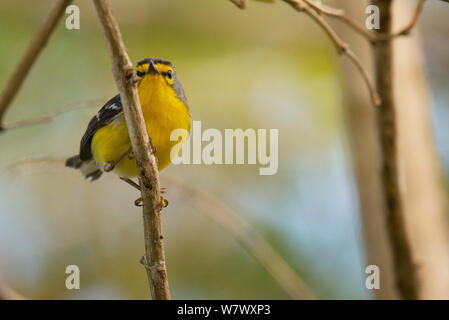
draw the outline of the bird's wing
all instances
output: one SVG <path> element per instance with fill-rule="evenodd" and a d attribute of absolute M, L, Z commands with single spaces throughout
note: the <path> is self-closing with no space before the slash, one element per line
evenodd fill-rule
<path fill-rule="evenodd" d="M 92 155 L 91 146 L 92 139 L 96 131 L 108 124 L 118 115 L 123 112 L 121 100 L 120 95 L 116 95 L 116 96 L 109 100 L 90 121 L 87 128 L 85 133 L 81 140 L 80 147 L 80 159 L 84 161 L 92 159 Z"/>

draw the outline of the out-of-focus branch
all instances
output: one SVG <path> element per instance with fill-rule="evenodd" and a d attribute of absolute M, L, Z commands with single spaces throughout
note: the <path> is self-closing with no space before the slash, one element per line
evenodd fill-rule
<path fill-rule="evenodd" d="M 342 59 L 342 79 L 344 98 L 343 109 L 345 117 L 345 127 L 350 145 L 350 152 L 352 156 L 352 167 L 357 185 L 357 190 L 359 201 L 361 221 L 365 246 L 365 257 L 364 266 L 375 265 L 381 270 L 380 288 L 375 290 L 367 290 L 371 297 L 384 300 L 398 299 L 398 292 L 395 280 L 391 247 L 386 225 L 386 214 L 379 171 L 379 151 L 377 135 L 376 116 L 377 108 L 369 108 L 370 104 L 363 93 L 364 84 L 353 79 L 358 73 L 349 62 Z M 336 29 L 346 40 L 351 47 L 357 49 L 358 55 L 371 72 L 373 66 L 372 51 L 373 47 L 361 37 L 343 25 L 337 25 Z M 342 8 L 350 16 L 354 16 L 363 11 L 368 5 L 368 0 L 349 1 L 345 0 L 338 0 L 337 6 Z"/>
<path fill-rule="evenodd" d="M 10 287 L 3 283 L 0 283 L 0 300 L 26 300 L 26 298 L 20 294 Z"/>
<path fill-rule="evenodd" d="M 304 282 L 280 255 L 276 251 L 257 231 L 230 208 L 219 200 L 207 193 L 189 185 L 172 176 L 164 175 L 164 181 L 179 188 L 187 197 L 193 206 L 201 210 L 201 212 L 216 222 L 222 227 L 248 251 L 267 271 L 288 294 L 293 299 L 315 299 L 314 295 Z"/>
<path fill-rule="evenodd" d="M 400 31 L 393 34 L 387 37 L 395 37 L 408 35 L 415 26 L 418 21 L 421 14 L 423 10 L 426 0 L 419 0 L 411 20 L 407 26 Z"/>
<path fill-rule="evenodd" d="M 379 106 L 381 101 L 374 84 L 365 66 L 364 66 L 359 58 L 339 36 L 320 14 L 323 13 L 330 13 L 332 11 L 336 14 L 336 10 L 332 10 L 326 6 L 326 9 L 318 4 L 308 0 L 281 0 L 293 7 L 296 11 L 305 13 L 313 19 L 328 35 L 334 44 L 337 50 L 340 55 L 346 55 L 353 64 L 355 65 L 362 76 L 370 93 L 371 100 L 374 106 Z M 243 0 L 237 2 L 240 8 L 245 8 L 245 1 Z M 356 23 L 352 23 L 354 28 Z M 340 17 L 345 15 L 339 14 Z"/>
<path fill-rule="evenodd" d="M 229 0 L 233 3 L 239 8 L 241 9 L 245 9 L 246 7 L 246 1 L 244 0 Z"/>
<path fill-rule="evenodd" d="M 310 0 L 303 0 L 318 13 L 321 14 L 338 19 L 366 38 L 373 44 L 375 44 L 381 41 L 385 41 L 394 38 L 408 35 L 412 30 L 415 26 L 423 10 L 426 0 L 419 0 L 411 20 L 408 25 L 401 30 L 395 33 L 391 34 L 378 34 L 374 33 L 367 29 L 356 21 L 346 15 L 344 10 L 339 8 L 335 8 L 328 6 L 316 1 Z"/>
<path fill-rule="evenodd" d="M 396 108 L 394 96 L 393 77 L 394 64 L 393 59 L 393 42 L 389 40 L 380 42 L 375 48 L 375 64 L 377 85 L 382 102 L 377 111 L 378 132 L 382 153 L 382 188 L 386 211 L 387 228 L 393 252 L 393 258 L 396 280 L 401 298 L 406 299 L 418 299 L 419 284 L 416 273 L 416 267 L 413 260 L 410 241 L 407 235 L 403 205 L 403 191 L 400 186 L 399 177 L 398 143 L 397 130 Z M 372 0 L 372 3 L 380 8 L 381 28 L 378 32 L 382 35 L 387 35 L 391 33 L 393 20 L 391 2 L 390 0 Z"/>
<path fill-rule="evenodd" d="M 344 10 L 339 8 L 334 8 L 312 0 L 304 0 L 307 4 L 320 14 L 321 14 L 340 20 L 358 33 L 362 35 L 370 41 L 375 42 L 377 38 L 375 34 L 367 29 L 356 21 L 351 18 L 347 16 Z"/>
<path fill-rule="evenodd" d="M 323 15 L 335 18 L 341 21 L 366 38 L 373 44 L 389 40 L 393 38 L 409 34 L 416 24 L 422 12 L 426 0 L 419 0 L 417 7 L 409 24 L 404 28 L 398 32 L 393 34 L 388 34 L 374 33 L 366 29 L 356 21 L 346 15 L 344 10 L 339 8 L 335 8 L 325 5 L 320 2 L 312 0 L 281 0 L 292 6 L 296 11 L 303 12 L 310 16 L 315 22 L 319 24 L 332 40 L 340 55 L 346 55 L 357 68 L 362 76 L 369 90 L 372 102 L 376 106 L 380 105 L 381 100 L 374 84 L 366 68 L 359 58 L 339 36 L 334 30 L 320 15 Z M 229 0 L 242 9 L 246 8 L 246 4 L 245 0 Z M 446 2 L 447 0 L 442 0 Z"/>
<path fill-rule="evenodd" d="M 221 201 L 208 193 L 186 184 L 179 179 L 171 175 L 165 174 L 163 179 L 165 183 L 178 189 L 182 192 L 195 208 L 199 209 L 202 214 L 206 215 L 211 219 L 216 222 L 229 234 L 262 265 L 273 278 L 287 293 L 293 299 L 315 299 L 314 295 L 305 283 L 280 255 L 255 229 L 233 210 Z M 8 167 L 8 170 L 14 174 L 27 174 L 42 170 L 48 170 L 55 171 L 58 165 L 63 168 L 65 158 L 59 158 L 43 157 L 17 162 Z M 139 190 L 141 186 L 133 186 Z"/>
<path fill-rule="evenodd" d="M 34 118 L 5 123 L 3 125 L 3 132 L 27 127 L 52 121 L 54 118 L 62 114 L 77 110 L 83 107 L 89 107 L 98 106 L 98 104 L 104 102 L 106 99 L 94 99 L 90 100 L 87 100 L 74 103 L 67 105 L 56 111 L 47 113 L 41 116 Z"/>
<path fill-rule="evenodd" d="M 161 201 L 159 177 L 156 160 L 150 147 L 150 143 L 140 105 L 136 84 L 136 74 L 130 59 L 126 51 L 118 25 L 112 13 L 109 0 L 92 0 L 107 42 L 113 66 L 114 79 L 119 90 L 130 138 L 138 169 L 143 203 L 143 213 L 145 244 L 145 255 L 144 260 L 150 285 L 151 294 L 153 299 L 162 300 L 170 299 L 170 294 L 166 269 L 161 220 Z"/>
<path fill-rule="evenodd" d="M 349 47 L 338 35 L 332 28 L 315 10 L 302 0 L 282 0 L 293 7 L 296 11 L 305 13 L 313 19 L 328 35 L 336 47 L 339 54 L 345 55 L 352 61 L 359 71 L 363 78 L 369 90 L 372 102 L 375 106 L 379 106 L 381 101 L 379 96 L 376 90 L 374 83 L 365 67 L 362 63 L 358 57 Z"/>
<path fill-rule="evenodd" d="M 55 29 L 66 8 L 73 0 L 56 0 L 44 20 L 31 42 L 24 55 L 20 61 L 2 93 L 0 99 L 0 132 L 4 129 L 3 120 L 6 110 L 18 92 L 32 67 L 40 53 L 46 44 L 52 33 Z"/>
<path fill-rule="evenodd" d="M 420 35 L 417 31 L 402 41 L 395 42 L 393 51 L 394 55 L 394 82 L 400 170 L 400 181 L 404 186 L 403 209 L 407 227 L 407 235 L 410 240 L 419 286 L 419 299 L 449 299 L 449 248 L 447 188 L 444 183 L 444 176 L 436 146 L 433 126 L 431 104 L 429 97 L 429 83 Z M 394 22 L 393 29 L 398 29 L 402 26 L 407 24 L 415 9 L 408 0 L 394 1 Z"/>

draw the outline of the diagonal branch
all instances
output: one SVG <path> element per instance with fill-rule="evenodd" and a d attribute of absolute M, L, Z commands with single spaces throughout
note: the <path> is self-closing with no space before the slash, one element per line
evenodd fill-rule
<path fill-rule="evenodd" d="M 9 286 L 4 283 L 0 282 L 0 300 L 27 300 L 27 298 L 26 298 L 16 291 Z"/>
<path fill-rule="evenodd" d="M 105 99 L 93 99 L 85 100 L 75 103 L 69 104 L 56 111 L 46 113 L 43 115 L 33 118 L 4 123 L 2 126 L 3 132 L 18 129 L 24 128 L 44 123 L 47 123 L 51 121 L 56 117 L 63 114 L 73 111 L 78 110 L 81 108 L 86 107 L 86 108 L 96 106 L 100 103 L 104 103 Z"/>
<path fill-rule="evenodd" d="M 17 94 L 33 65 L 56 27 L 66 8 L 73 0 L 56 0 L 50 10 L 26 51 L 8 82 L 7 86 L 3 91 L 0 98 L 0 133 L 3 129 L 3 119 L 9 105 Z"/>
<path fill-rule="evenodd" d="M 210 194 L 186 183 L 172 175 L 165 174 L 163 181 L 180 190 L 183 196 L 187 198 L 191 205 L 222 227 L 224 231 L 232 237 L 260 264 L 287 293 L 293 299 L 316 299 L 316 297 L 303 280 L 293 269 L 259 232 L 249 223 L 242 217 L 222 201 Z M 7 169 L 13 174 L 26 174 L 42 170 L 43 166 L 48 170 L 53 172 L 59 165 L 61 168 L 66 158 L 60 158 L 45 157 L 39 158 L 29 159 L 11 164 Z M 129 180 L 124 182 L 126 182 L 139 191 L 141 187 Z"/>
<path fill-rule="evenodd" d="M 364 27 L 356 21 L 346 15 L 344 10 L 339 8 L 334 8 L 312 0 L 304 0 L 308 5 L 314 9 L 317 13 L 325 15 L 330 17 L 335 18 L 340 20 L 358 33 L 362 35 L 370 41 L 374 43 L 377 39 L 376 35 Z"/>
<path fill-rule="evenodd" d="M 201 210 L 203 213 L 216 222 L 236 240 L 244 248 L 257 260 L 288 294 L 293 299 L 315 299 L 314 295 L 304 282 L 288 264 L 257 231 L 230 208 L 228 206 L 206 192 L 193 187 L 172 176 L 165 175 L 164 180 L 177 187 L 183 191 L 193 206 Z"/>
<path fill-rule="evenodd" d="M 233 3 L 239 8 L 241 9 L 245 9 L 246 7 L 246 1 L 244 0 L 229 0 Z"/>
<path fill-rule="evenodd" d="M 340 17 L 345 17 L 343 12 L 329 7 L 324 7 L 310 0 L 281 0 L 293 7 L 296 11 L 305 13 L 313 19 L 328 35 L 336 47 L 339 54 L 346 55 L 349 59 L 356 67 L 360 73 L 369 91 L 372 102 L 376 107 L 380 105 L 381 101 L 379 96 L 376 90 L 374 82 L 371 78 L 368 71 L 362 63 L 360 59 L 338 35 L 320 14 L 323 13 Z M 352 21 L 353 20 L 346 19 L 348 23 L 360 32 L 365 33 L 361 28 L 357 26 L 357 23 Z M 231 0 L 233 2 L 240 8 L 242 9 L 246 8 L 244 0 L 235 1 Z"/>
<path fill-rule="evenodd" d="M 369 90 L 372 102 L 375 106 L 379 106 L 381 102 L 380 98 L 376 90 L 374 83 L 369 74 L 369 73 L 358 57 L 349 47 L 338 35 L 326 21 L 312 8 L 306 3 L 302 0 L 282 0 L 293 7 L 296 11 L 300 12 L 304 12 L 314 20 L 328 35 L 336 47 L 338 52 L 342 55 L 346 55 L 354 64 L 357 68 L 362 76 Z"/>
<path fill-rule="evenodd" d="M 143 213 L 145 244 L 145 265 L 149 281 L 152 298 L 156 300 L 165 300 L 170 299 L 170 295 L 166 268 L 161 221 L 161 201 L 159 177 L 156 160 L 151 149 L 137 91 L 135 70 L 126 51 L 118 25 L 112 13 L 109 0 L 92 0 L 107 43 L 113 66 L 114 77 L 121 96 L 125 118 L 138 169 L 143 203 Z"/>
<path fill-rule="evenodd" d="M 312 0 L 302 0 L 306 3 L 311 7 L 318 13 L 337 19 L 341 21 L 363 36 L 373 44 L 377 44 L 378 42 L 383 41 L 389 40 L 394 38 L 408 35 L 416 25 L 423 10 L 426 0 L 419 0 L 411 20 L 408 25 L 401 30 L 395 33 L 391 34 L 376 34 L 365 28 L 356 21 L 352 19 L 346 15 L 343 9 L 335 8 L 328 6 L 316 1 Z M 448 0 L 442 0 L 446 2 Z"/>
<path fill-rule="evenodd" d="M 388 38 L 392 38 L 400 36 L 404 36 L 409 34 L 415 26 L 418 21 L 421 14 L 423 10 L 426 0 L 419 0 L 411 20 L 407 26 L 398 32 L 395 33 L 389 36 L 386 37 Z"/>

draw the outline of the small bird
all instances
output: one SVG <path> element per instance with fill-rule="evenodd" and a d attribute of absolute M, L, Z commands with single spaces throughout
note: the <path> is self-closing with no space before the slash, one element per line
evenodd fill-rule
<path fill-rule="evenodd" d="M 188 137 L 181 137 L 176 141 L 171 141 L 170 136 L 173 130 L 184 129 L 187 134 L 190 130 L 191 117 L 185 94 L 172 64 L 167 60 L 160 58 L 147 58 L 137 63 L 136 74 L 139 78 L 138 87 L 138 94 L 146 127 L 160 171 L 167 167 L 171 163 L 170 154 L 174 147 L 174 154 L 178 154 L 181 148 L 181 141 Z M 66 166 L 79 169 L 86 178 L 92 181 L 96 180 L 105 172 L 112 171 L 130 184 L 130 178 L 137 176 L 138 172 L 132 149 L 124 116 L 120 95 L 116 96 L 109 100 L 91 120 L 84 135 L 81 140 L 79 154 L 67 159 Z"/>

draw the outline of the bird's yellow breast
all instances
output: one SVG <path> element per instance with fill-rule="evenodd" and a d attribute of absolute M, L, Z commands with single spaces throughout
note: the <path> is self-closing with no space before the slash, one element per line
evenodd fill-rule
<path fill-rule="evenodd" d="M 181 146 L 178 141 L 170 141 L 170 135 L 173 130 L 178 129 L 190 130 L 190 114 L 187 105 L 178 98 L 172 87 L 167 84 L 164 79 L 158 75 L 147 75 L 141 81 L 138 88 L 139 98 L 148 134 L 151 139 L 153 145 L 156 149 L 155 155 L 157 159 L 159 170 L 162 170 L 171 163 L 170 156 L 172 148 L 176 147 L 175 154 L 180 151 Z M 108 162 L 114 162 L 122 156 L 131 146 L 123 112 L 107 125 L 101 128 L 94 134 L 91 147 L 94 158 L 98 166 L 101 168 Z M 114 172 L 123 177 L 133 177 L 138 175 L 135 159 L 131 157 L 124 157 L 115 167 Z"/>

